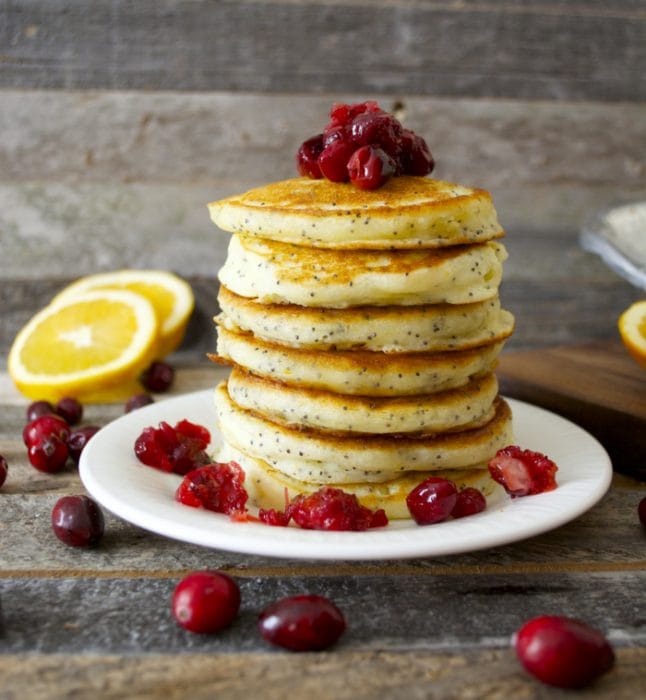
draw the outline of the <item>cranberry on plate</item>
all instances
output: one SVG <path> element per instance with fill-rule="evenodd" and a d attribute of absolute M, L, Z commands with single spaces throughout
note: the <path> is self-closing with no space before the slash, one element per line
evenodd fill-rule
<path fill-rule="evenodd" d="M 437 523 L 447 519 L 452 513 L 457 501 L 458 493 L 456 486 L 452 481 L 441 477 L 429 477 L 423 481 L 408 494 L 406 502 L 412 517 L 419 525 L 427 525 Z"/>
<path fill-rule="evenodd" d="M 558 468 L 554 462 L 541 453 L 529 450 L 524 450 L 514 444 L 499 450 L 489 462 L 488 467 L 492 478 L 503 486 L 512 498 L 537 494 L 555 489 L 557 485 L 555 476 Z"/>

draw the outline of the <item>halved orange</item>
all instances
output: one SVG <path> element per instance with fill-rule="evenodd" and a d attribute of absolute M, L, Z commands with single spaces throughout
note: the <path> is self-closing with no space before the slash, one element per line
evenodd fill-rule
<path fill-rule="evenodd" d="M 144 297 L 128 290 L 99 290 L 80 294 L 50 305 L 35 315 L 17 335 L 9 352 L 8 371 L 19 390 L 29 398 L 56 401 L 65 396 L 83 397 L 100 395 L 122 396 L 121 387 L 126 387 L 129 392 L 140 374 L 157 355 L 158 321 L 153 305 Z"/>
<path fill-rule="evenodd" d="M 81 278 L 65 288 L 53 299 L 52 304 L 91 290 L 104 289 L 125 289 L 143 295 L 151 302 L 157 314 L 159 327 L 158 356 L 162 358 L 169 354 L 179 346 L 184 336 L 189 319 L 194 307 L 194 297 L 190 286 L 183 279 L 172 273 L 160 270 L 140 270 L 129 269 L 95 274 Z"/>
<path fill-rule="evenodd" d="M 618 324 L 619 331 L 623 342 L 629 352 L 638 363 L 646 369 L 646 300 L 642 300 L 634 303 L 627 309 L 622 314 L 619 319 Z"/>

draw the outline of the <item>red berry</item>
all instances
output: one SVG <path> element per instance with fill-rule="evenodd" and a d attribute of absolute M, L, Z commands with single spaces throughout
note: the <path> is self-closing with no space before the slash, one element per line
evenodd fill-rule
<path fill-rule="evenodd" d="M 65 465 L 69 455 L 69 451 L 66 443 L 56 436 L 52 435 L 30 444 L 27 454 L 30 462 L 36 469 L 43 472 L 52 473 L 60 471 Z"/>
<path fill-rule="evenodd" d="M 274 509 L 260 509 L 258 515 L 259 520 L 267 525 L 284 527 L 288 526 L 290 519 L 285 512 Z"/>
<path fill-rule="evenodd" d="M 54 407 L 50 402 L 43 400 L 31 402 L 27 409 L 26 414 L 27 422 L 30 422 L 44 415 L 51 415 L 55 413 Z"/>
<path fill-rule="evenodd" d="M 340 489 L 331 487 L 321 487 L 317 492 L 306 496 L 302 494 L 296 496 L 286 509 L 286 516 L 302 528 L 307 529 L 345 531 L 361 531 L 376 527 L 381 527 L 388 524 L 388 520 L 383 510 L 372 511 L 359 503 L 356 495 L 346 493 Z"/>
<path fill-rule="evenodd" d="M 267 607 L 259 617 L 258 624 L 260 633 L 264 639 L 270 643 L 292 651 L 315 651 L 324 649 L 334 644 L 345 630 L 346 624 L 343 614 L 330 600 L 318 595 L 298 595 L 280 600 Z"/>
<path fill-rule="evenodd" d="M 85 426 L 71 432 L 67 442 L 69 453 L 69 455 L 75 464 L 79 464 L 80 456 L 87 443 L 99 430 L 99 426 Z"/>
<path fill-rule="evenodd" d="M 84 547 L 96 545 L 104 534 L 104 519 L 103 514 L 97 503 L 85 495 L 63 496 L 56 502 L 51 515 L 52 528 L 57 537 L 66 544 L 77 547 Z"/>
<path fill-rule="evenodd" d="M 165 422 L 161 422 L 158 428 L 146 427 L 135 442 L 134 448 L 136 456 L 142 463 L 167 472 L 172 472 L 183 475 L 196 468 L 210 463 L 210 458 L 205 450 L 210 441 L 210 432 L 205 428 L 185 420 L 181 420 L 174 427 Z"/>
<path fill-rule="evenodd" d="M 457 493 L 456 502 L 451 512 L 452 518 L 460 518 L 472 515 L 483 511 L 486 507 L 486 500 L 482 493 L 477 489 L 472 487 L 467 487 Z"/>
<path fill-rule="evenodd" d="M 395 173 L 396 165 L 392 158 L 380 148 L 371 145 L 361 147 L 353 153 L 348 162 L 347 168 L 351 182 L 360 189 L 369 190 L 376 189 L 382 185 Z"/>
<path fill-rule="evenodd" d="M 55 407 L 55 412 L 67 422 L 71 426 L 78 424 L 81 420 L 83 413 L 83 408 L 81 404 L 76 398 L 67 397 L 60 400 Z"/>
<path fill-rule="evenodd" d="M 352 104 L 338 103 L 334 103 L 330 111 L 330 126 L 335 126 L 339 125 L 344 126 L 349 125 L 357 115 L 367 112 L 378 113 L 384 113 L 376 101 L 365 101 L 367 102 Z"/>
<path fill-rule="evenodd" d="M 159 361 L 155 361 L 141 374 L 141 381 L 146 389 L 153 392 L 160 393 L 167 391 L 173 383 L 175 371 L 172 366 L 164 362 Z"/>
<path fill-rule="evenodd" d="M 248 495 L 243 485 L 245 475 L 240 466 L 234 462 L 227 463 L 215 463 L 195 469 L 186 474 L 176 491 L 175 500 L 189 506 L 229 514 L 237 513 L 245 510 Z"/>
<path fill-rule="evenodd" d="M 8 465 L 6 459 L 2 456 L 0 456 L 0 488 L 4 483 L 8 473 Z"/>
<path fill-rule="evenodd" d="M 335 140 L 325 147 L 318 158 L 318 162 L 322 175 L 332 182 L 344 182 L 348 181 L 349 177 L 347 166 L 350 157 L 356 148 L 352 143 L 340 140 Z"/>
<path fill-rule="evenodd" d="M 578 688 L 586 686 L 609 670 L 614 665 L 614 653 L 612 647 L 601 633 L 578 620 L 559 616 L 539 616 L 524 624 L 517 633 L 514 642 L 516 652 L 525 669 L 543 683 L 562 688 Z"/>
<path fill-rule="evenodd" d="M 154 403 L 154 398 L 148 394 L 137 394 L 130 397 L 127 401 L 125 405 L 125 413 L 128 413 L 138 408 Z"/>
<path fill-rule="evenodd" d="M 419 176 L 424 176 L 432 172 L 435 164 L 434 160 L 429 148 L 424 139 L 413 132 L 409 130 L 404 129 L 401 138 L 402 149 L 399 158 L 401 166 L 401 171 L 405 174 Z"/>
<path fill-rule="evenodd" d="M 433 524 L 445 520 L 451 515 L 457 500 L 457 490 L 455 485 L 452 481 L 439 477 L 430 477 L 423 481 L 409 493 L 406 500 L 409 511 L 416 522 L 421 525 Z"/>
<path fill-rule="evenodd" d="M 402 147 L 401 143 L 402 127 L 399 121 L 392 115 L 385 113 L 364 112 L 353 119 L 351 128 L 352 140 L 355 146 L 361 146 L 374 145 L 379 147 L 391 157 L 396 158 L 401 151 Z"/>
<path fill-rule="evenodd" d="M 323 150 L 323 135 L 319 134 L 303 142 L 299 148 L 296 156 L 297 170 L 300 175 L 309 177 L 313 179 L 320 179 L 322 175 L 318 162 L 318 158 Z"/>
<path fill-rule="evenodd" d="M 68 425 L 64 419 L 58 416 L 52 415 L 43 415 L 28 423 L 23 430 L 23 441 L 27 447 L 47 437 L 56 437 L 65 443 L 68 439 L 70 431 Z"/>
<path fill-rule="evenodd" d="M 184 629 L 196 633 L 215 633 L 229 625 L 237 615 L 240 607 L 240 594 L 239 587 L 233 579 L 224 573 L 213 571 L 199 571 L 188 575 L 178 583 L 174 591 L 171 604 L 172 612 L 176 620 Z"/>
<path fill-rule="evenodd" d="M 641 524 L 646 528 L 646 496 L 640 502 L 638 506 L 638 514 Z"/>
<path fill-rule="evenodd" d="M 523 450 L 517 446 L 507 446 L 497 452 L 488 465 L 490 474 L 495 481 L 501 484 L 512 497 L 517 497 L 536 494 L 555 489 L 557 485 L 555 478 L 555 474 L 558 468 L 556 464 L 543 454 L 529 450 Z"/>

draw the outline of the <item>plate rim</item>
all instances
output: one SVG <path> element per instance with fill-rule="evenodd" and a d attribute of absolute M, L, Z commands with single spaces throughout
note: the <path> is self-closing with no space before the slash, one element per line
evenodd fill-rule
<path fill-rule="evenodd" d="M 188 416 L 178 416 L 179 407 L 186 414 L 186 405 L 212 407 L 213 389 L 203 389 L 159 401 L 119 417 L 105 425 L 88 444 L 81 455 L 79 473 L 85 489 L 101 506 L 127 522 L 153 533 L 190 544 L 237 553 L 291 559 L 366 561 L 434 557 L 480 551 L 518 542 L 545 533 L 577 518 L 596 504 L 607 492 L 613 476 L 610 456 L 596 438 L 575 423 L 546 409 L 527 402 L 505 397 L 512 409 L 514 425 L 528 413 L 581 439 L 596 458 L 597 469 L 583 479 L 570 480 L 550 492 L 530 497 L 511 499 L 506 495 L 483 512 L 467 519 L 451 520 L 431 526 L 417 526 L 411 521 L 395 521 L 385 528 L 372 529 L 364 532 L 335 532 L 273 527 L 253 522 L 234 522 L 228 516 L 200 509 L 189 508 L 170 499 L 159 503 L 154 493 L 159 489 L 173 493 L 181 477 L 158 471 L 138 463 L 133 450 L 129 456 L 124 450 L 125 460 L 150 478 L 145 487 L 139 485 L 142 479 L 136 479 L 134 495 L 139 495 L 139 506 L 132 504 L 132 489 L 126 498 L 117 494 L 114 476 L 106 475 L 110 470 L 100 453 L 123 433 L 139 433 L 143 427 L 164 420 L 174 422 Z M 528 518 L 537 513 L 543 516 L 504 532 L 491 533 L 485 529 L 490 520 L 522 518 L 523 510 Z M 212 417 L 205 423 L 213 436 L 217 435 L 214 407 Z M 452 540 L 449 535 L 459 527 L 463 536 Z M 558 505 L 563 500 L 568 507 L 555 513 L 554 502 Z M 157 510 L 143 511 L 152 502 Z M 567 495 L 579 498 L 575 504 L 568 500 Z M 116 475 L 129 467 L 119 466 Z"/>

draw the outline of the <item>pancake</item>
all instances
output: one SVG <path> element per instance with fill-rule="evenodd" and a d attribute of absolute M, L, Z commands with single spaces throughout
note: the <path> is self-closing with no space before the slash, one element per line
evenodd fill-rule
<path fill-rule="evenodd" d="M 319 390 L 291 387 L 285 384 L 258 377 L 234 367 L 228 380 L 228 393 L 233 402 L 240 407 L 258 413 L 274 422 L 293 428 L 314 428 L 321 431 L 342 434 L 362 433 L 373 434 L 435 433 L 476 427 L 492 420 L 494 412 L 493 403 L 497 395 L 498 383 L 493 373 L 471 380 L 465 387 L 435 394 L 421 396 L 382 398 L 345 395 Z"/>
<path fill-rule="evenodd" d="M 383 508 L 390 520 L 411 518 L 406 504 L 406 495 L 428 476 L 443 477 L 452 480 L 458 488 L 473 487 L 481 491 L 485 497 L 492 498 L 500 488 L 491 478 L 487 469 L 438 471 L 430 472 L 408 472 L 388 481 L 380 483 L 347 483 L 337 486 L 348 493 L 354 494 L 363 505 L 373 510 Z M 225 442 L 215 458 L 220 462 L 236 461 L 245 472 L 245 486 L 252 504 L 260 508 L 284 510 L 286 494 L 290 500 L 299 494 L 310 494 L 319 489 L 319 485 L 296 480 L 270 467 L 266 462 L 250 456 Z"/>
<path fill-rule="evenodd" d="M 352 351 L 330 351 L 301 350 L 265 342 L 248 333 L 234 333 L 220 326 L 218 330 L 217 355 L 208 355 L 215 362 L 238 365 L 257 375 L 295 386 L 331 391 L 342 394 L 372 396 L 403 396 L 429 394 L 463 386 L 473 377 L 492 372 L 505 341 L 499 341 L 464 351 L 436 353 L 381 353 L 358 350 Z"/>
<path fill-rule="evenodd" d="M 375 305 L 464 304 L 495 298 L 502 276 L 502 264 L 508 255 L 502 243 L 493 242 L 436 249 L 371 251 L 365 250 L 323 250 L 245 236 L 236 235 L 231 238 L 225 263 L 219 272 L 219 281 L 239 296 L 256 299 L 262 303 L 294 304 L 307 307 L 343 308 L 354 306 Z"/>
<path fill-rule="evenodd" d="M 338 437 L 310 429 L 297 430 L 280 425 L 236 405 L 229 397 L 225 381 L 215 389 L 215 405 L 218 424 L 224 438 L 228 443 L 247 454 L 267 462 L 273 468 L 295 479 L 318 484 L 333 483 L 382 482 L 408 471 L 431 471 L 483 467 L 497 450 L 512 443 L 511 411 L 502 398 L 495 401 L 495 417 L 484 426 L 475 429 L 418 438 L 384 436 Z"/>
<path fill-rule="evenodd" d="M 267 341 L 302 349 L 337 350 L 361 349 L 379 352 L 428 352 L 464 349 L 507 338 L 513 332 L 514 322 L 512 314 L 501 309 L 498 297 L 486 301 L 462 305 L 445 304 L 416 306 L 369 306 L 335 309 L 306 308 L 294 305 L 265 304 L 237 295 L 221 285 L 218 300 L 222 312 L 215 321 L 220 325 L 234 331 L 251 331 L 255 336 Z"/>
<path fill-rule="evenodd" d="M 370 191 L 362 190 L 345 183 L 334 183 L 324 179 L 297 178 L 269 184 L 208 205 L 211 218 L 218 227 L 229 232 L 321 248 L 364 248 L 377 249 L 451 246 L 468 243 L 483 242 L 503 235 L 491 197 L 486 191 L 423 177 L 402 176 L 392 178 L 380 188 Z"/>

